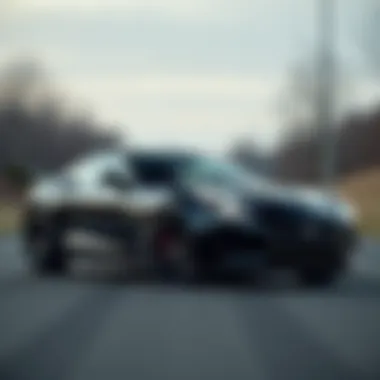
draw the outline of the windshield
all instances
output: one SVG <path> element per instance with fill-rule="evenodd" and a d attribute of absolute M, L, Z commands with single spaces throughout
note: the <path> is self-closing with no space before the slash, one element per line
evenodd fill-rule
<path fill-rule="evenodd" d="M 139 183 L 145 186 L 170 186 L 175 182 L 179 172 L 183 171 L 185 166 L 189 163 L 191 158 L 185 154 L 165 154 L 163 153 L 153 154 L 142 153 L 138 154 L 129 155 L 128 159 L 134 173 Z"/>
<path fill-rule="evenodd" d="M 266 178 L 258 174 L 254 173 L 235 163 L 223 159 L 203 158 L 198 161 L 197 167 L 196 167 L 192 175 L 203 181 L 206 181 L 215 185 L 224 186 L 231 188 L 244 188 L 248 186 L 268 186 L 271 182 Z"/>

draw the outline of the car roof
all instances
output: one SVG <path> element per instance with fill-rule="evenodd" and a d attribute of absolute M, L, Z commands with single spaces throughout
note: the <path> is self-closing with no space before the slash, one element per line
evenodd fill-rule
<path fill-rule="evenodd" d="M 190 160 L 200 156 L 201 155 L 193 150 L 181 149 L 163 149 L 158 148 L 152 149 L 148 149 L 134 149 L 127 152 L 127 156 L 132 159 L 137 158 L 159 160 L 172 160 L 176 161 L 177 160 L 181 161 L 186 160 Z"/>

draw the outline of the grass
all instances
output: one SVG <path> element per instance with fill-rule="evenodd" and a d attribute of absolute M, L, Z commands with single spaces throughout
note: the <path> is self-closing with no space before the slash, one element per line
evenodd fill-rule
<path fill-rule="evenodd" d="M 359 212 L 359 228 L 364 235 L 371 236 L 380 236 L 380 168 L 373 169 L 363 172 L 348 178 L 342 183 L 341 188 L 342 193 L 356 206 Z"/>
<path fill-rule="evenodd" d="M 0 200 L 0 234 L 5 234 L 12 233 L 20 229 L 21 225 L 22 215 L 22 208 L 19 202 L 13 202 L 2 200 Z"/>

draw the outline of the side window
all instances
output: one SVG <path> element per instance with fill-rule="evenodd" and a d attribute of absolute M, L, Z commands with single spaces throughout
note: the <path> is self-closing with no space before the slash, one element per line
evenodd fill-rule
<path fill-rule="evenodd" d="M 126 175 L 131 175 L 125 162 L 120 155 L 113 153 L 104 153 L 102 154 L 94 155 L 86 158 L 79 162 L 71 166 L 68 170 L 68 172 L 73 179 L 87 184 L 101 185 L 104 175 L 108 172 L 118 172 L 122 173 Z"/>
<path fill-rule="evenodd" d="M 134 172 L 139 183 L 146 186 L 165 185 L 171 185 L 175 177 L 175 170 L 171 161 L 163 159 L 158 158 L 140 157 L 135 157 L 131 160 Z"/>
<path fill-rule="evenodd" d="M 188 172 L 185 180 L 189 185 L 194 186 L 202 186 L 216 188 L 224 188 L 231 185 L 223 174 L 219 167 L 211 162 L 205 160 L 199 162 L 192 167 Z"/>

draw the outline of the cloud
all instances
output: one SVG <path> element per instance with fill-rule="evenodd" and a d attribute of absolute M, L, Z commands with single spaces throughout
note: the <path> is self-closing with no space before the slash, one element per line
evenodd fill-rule
<path fill-rule="evenodd" d="M 292 20 L 299 23 L 309 13 L 313 12 L 315 6 L 313 1 L 295 0 L 196 0 L 189 1 L 171 0 L 19 0 L 14 6 L 14 10 L 24 14 L 64 13 L 81 14 L 87 17 L 92 17 L 98 14 L 115 11 L 125 14 L 152 14 L 170 17 L 182 22 L 187 21 L 193 22 L 226 24 L 266 19 L 271 24 L 273 19 L 274 24 L 283 17 L 287 19 L 299 13 L 304 16 Z"/>
<path fill-rule="evenodd" d="M 57 12 L 86 13 L 91 15 L 108 11 L 116 10 L 125 14 L 130 13 L 143 12 L 158 13 L 189 19 L 195 18 L 200 18 L 205 15 L 212 16 L 216 12 L 211 12 L 219 6 L 217 0 L 196 0 L 188 1 L 166 0 L 74 0 L 19 0 L 14 9 L 20 12 L 31 14 L 35 13 Z"/>
<path fill-rule="evenodd" d="M 164 8 L 168 9 L 185 10 L 192 8 L 203 8 L 216 3 L 212 0 L 194 0 L 191 2 L 179 2 L 175 0 L 20 0 L 16 3 L 20 8 L 37 10 L 41 9 L 46 10 L 63 8 L 70 9 L 82 8 L 88 10 L 98 9 L 100 7 L 132 9 L 147 8 Z"/>
<path fill-rule="evenodd" d="M 272 109 L 278 90 L 289 64 L 310 54 L 316 31 L 316 2 L 301 0 L 194 0 L 190 1 L 170 0 L 17 0 L 12 10 L 12 20 L 2 25 L 0 65 L 9 56 L 33 55 L 39 58 L 56 77 L 58 89 L 62 89 L 70 100 L 94 109 L 99 118 L 109 122 L 130 126 L 137 140 L 154 141 L 166 140 L 191 141 L 203 144 L 219 145 L 228 142 L 236 134 L 249 134 L 268 144 L 280 130 L 278 116 Z M 352 9 L 352 1 L 339 0 L 339 29 L 343 24 L 347 10 Z M 364 86 L 354 95 L 368 101 L 374 98 L 373 91 Z"/>
<path fill-rule="evenodd" d="M 352 104 L 355 108 L 364 109 L 370 109 L 376 105 L 380 104 L 380 87 L 378 82 L 372 80 L 367 78 L 363 78 L 357 81 L 354 88 L 355 94 L 353 94 Z"/>
<path fill-rule="evenodd" d="M 267 78 L 258 76 L 247 77 L 243 75 L 227 76 L 219 75 L 209 76 L 201 75 L 197 76 L 179 75 L 168 76 L 158 73 L 130 77 L 78 78 L 62 77 L 60 85 L 65 86 L 68 99 L 78 100 L 78 104 L 90 104 L 103 121 L 121 126 L 129 132 L 135 142 L 150 144 L 183 144 L 205 148 L 223 149 L 239 135 L 247 135 L 267 145 L 272 142 L 276 133 L 275 116 L 270 108 L 280 82 L 276 76 Z"/>
<path fill-rule="evenodd" d="M 282 70 L 291 59 L 297 46 L 297 41 L 293 39 L 290 24 L 294 23 L 290 15 L 274 15 L 270 13 L 247 12 L 249 19 L 243 20 L 246 15 L 238 6 L 228 13 L 217 8 L 214 14 L 218 13 L 223 14 L 220 23 L 200 22 L 195 19 L 186 23 L 180 16 L 176 17 L 165 14 L 157 14 L 148 10 L 134 13 L 123 12 L 117 10 L 86 12 L 67 11 L 47 13 L 36 13 L 20 16 L 11 27 L 4 29 L 0 35 L 0 44 L 5 52 L 8 47 L 33 50 L 60 50 L 71 56 L 72 67 L 65 67 L 61 64 L 63 70 L 73 69 L 72 71 L 102 75 L 105 71 L 129 74 L 158 69 L 170 73 L 186 72 L 199 74 L 207 72 L 232 73 L 248 73 L 278 70 Z M 199 17 L 215 17 L 204 12 L 199 12 Z M 238 10 L 242 13 L 236 18 L 232 17 Z"/>
<path fill-rule="evenodd" d="M 262 77 L 261 76 L 231 75 L 163 75 L 159 73 L 155 75 L 147 73 L 145 75 L 133 76 L 114 76 L 86 78 L 87 77 L 73 77 L 61 78 L 62 85 L 66 84 L 69 88 L 86 89 L 91 88 L 91 92 L 101 92 L 110 94 L 115 93 L 125 96 L 139 97 L 150 96 L 186 96 L 209 97 L 257 97 L 266 98 L 273 95 L 273 93 L 278 91 L 281 81 L 280 76 Z"/>
<path fill-rule="evenodd" d="M 144 108 L 140 106 L 139 108 L 125 106 L 128 110 L 128 122 L 124 123 L 133 141 L 138 143 L 155 145 L 178 144 L 199 147 L 203 149 L 211 149 L 220 150 L 228 148 L 236 139 L 242 136 L 245 138 L 254 139 L 266 147 L 270 147 L 276 139 L 277 135 L 276 125 L 271 121 L 271 115 L 251 112 L 245 107 L 239 107 L 235 104 L 223 109 L 214 105 L 200 108 L 194 107 L 176 107 L 170 108 L 170 106 Z"/>
<path fill-rule="evenodd" d="M 221 12 L 226 13 L 229 11 L 235 13 L 250 9 L 274 12 L 282 12 L 290 6 L 295 6 L 303 3 L 303 0 L 257 0 L 253 1 L 245 0 L 194 0 L 185 2 L 176 0 L 19 0 L 14 4 L 15 8 L 19 10 L 33 12 L 66 10 L 75 11 L 89 11 L 94 12 L 109 9 L 117 9 L 125 11 L 148 10 L 162 10 L 176 14 L 184 14 L 190 12 L 195 12 L 199 13 L 212 11 L 213 15 Z"/>
<path fill-rule="evenodd" d="M 17 46 L 10 46 L 0 52 L 0 67 L 10 65 L 17 62 L 33 60 L 54 73 L 56 67 L 66 67 L 73 63 L 73 55 L 66 51 L 50 46 L 35 46 L 31 47 L 26 44 L 20 44 Z"/>

